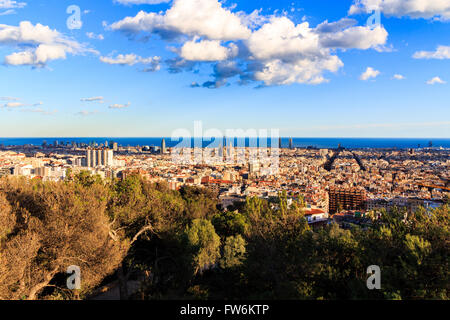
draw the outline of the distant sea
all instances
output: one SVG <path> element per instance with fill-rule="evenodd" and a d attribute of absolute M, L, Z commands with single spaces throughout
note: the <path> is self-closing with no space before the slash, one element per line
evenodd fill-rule
<path fill-rule="evenodd" d="M 429 147 L 430 141 L 433 147 L 437 147 L 450 148 L 450 138 L 446 139 L 420 138 L 292 138 L 293 147 L 306 148 L 306 147 L 327 148 L 337 148 L 339 144 L 343 147 L 348 148 L 395 148 L 400 149 Z M 160 146 L 163 137 L 138 137 L 134 138 L 100 137 L 85 138 L 75 137 L 57 138 L 44 137 L 40 138 L 0 138 L 0 145 L 10 146 L 13 145 L 41 145 L 45 140 L 48 144 L 52 144 L 56 141 L 60 143 L 74 142 L 88 144 L 94 142 L 98 144 L 104 144 L 106 141 L 111 142 L 116 142 L 122 146 Z M 172 142 L 170 137 L 165 137 L 166 147 L 172 147 L 178 144 L 178 140 Z M 286 137 L 282 139 L 282 147 L 286 149 L 289 145 L 289 138 Z M 203 141 L 203 147 L 209 145 L 212 141 Z M 246 146 L 250 143 L 247 137 Z"/>

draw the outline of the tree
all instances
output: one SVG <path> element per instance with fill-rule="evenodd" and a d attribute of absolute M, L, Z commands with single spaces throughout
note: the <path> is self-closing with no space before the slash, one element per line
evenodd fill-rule
<path fill-rule="evenodd" d="M 219 212 L 211 219 L 215 229 L 220 236 L 225 237 L 237 235 L 243 235 L 247 233 L 250 227 L 248 224 L 247 218 L 242 214 L 237 211 L 231 212 L 232 211 Z"/>
<path fill-rule="evenodd" d="M 107 275 L 112 273 L 122 259 L 124 251 L 120 243 L 115 243 L 109 238 L 108 217 L 105 210 L 107 202 L 103 199 L 105 190 L 100 186 L 94 185 L 89 188 L 75 188 L 67 184 L 10 179 L 1 181 L 1 190 L 0 200 L 5 206 L 5 198 L 12 209 L 1 213 L 8 215 L 9 231 L 1 242 L 0 261 L 0 297 L 4 299 L 36 299 L 51 283 L 57 274 L 65 274 L 68 266 L 75 265 L 80 267 L 83 275 L 81 294 L 86 293 L 100 282 Z M 57 291 L 71 296 L 64 283 L 56 283 Z"/>
<path fill-rule="evenodd" d="M 194 275 L 200 272 L 201 273 L 215 265 L 220 256 L 220 238 L 216 233 L 214 227 L 210 221 L 203 219 L 195 219 L 190 226 L 186 229 L 185 234 L 189 250 L 191 254 L 193 271 Z"/>
<path fill-rule="evenodd" d="M 236 267 L 242 265 L 245 258 L 246 248 L 246 242 L 241 236 L 240 234 L 235 237 L 233 236 L 227 237 L 223 250 L 223 254 L 220 262 L 220 266 L 225 269 L 226 268 L 231 268 Z"/>

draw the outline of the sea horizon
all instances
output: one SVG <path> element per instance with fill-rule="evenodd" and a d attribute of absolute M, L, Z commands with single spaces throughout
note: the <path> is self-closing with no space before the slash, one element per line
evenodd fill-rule
<path fill-rule="evenodd" d="M 281 137 L 281 147 L 286 149 L 289 145 L 289 140 L 292 139 L 292 147 L 303 148 L 311 147 L 320 148 L 336 148 L 340 145 L 345 148 L 372 148 L 377 149 L 394 148 L 401 149 L 430 147 L 430 143 L 434 147 L 450 148 L 450 138 L 395 138 L 397 137 L 382 138 L 368 137 L 370 138 L 360 137 Z M 122 146 L 159 146 L 164 138 L 168 147 L 172 147 L 178 144 L 180 140 L 174 140 L 170 137 L 159 136 L 161 137 L 0 137 L 0 145 L 8 146 L 21 145 L 30 145 L 37 146 L 42 145 L 44 141 L 48 144 L 52 144 L 56 141 L 66 144 L 74 142 L 88 144 L 92 143 L 103 144 L 107 141 L 110 142 L 116 142 Z M 211 140 L 203 141 L 204 147 L 213 142 Z M 246 137 L 246 145 L 248 145 L 250 139 L 256 139 Z M 193 140 L 198 138 L 189 138 Z"/>

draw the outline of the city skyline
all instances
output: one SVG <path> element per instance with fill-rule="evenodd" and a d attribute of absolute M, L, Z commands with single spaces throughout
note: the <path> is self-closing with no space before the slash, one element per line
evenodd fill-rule
<path fill-rule="evenodd" d="M 173 131 L 180 128 L 192 129 L 195 120 L 202 120 L 205 128 L 216 128 L 224 132 L 229 128 L 279 129 L 282 137 L 450 138 L 450 91 L 447 83 L 450 79 L 449 5 L 428 6 L 425 1 L 415 0 L 416 8 L 401 5 L 402 1 L 372 1 L 380 11 L 379 26 L 375 11 L 367 10 L 369 1 L 270 1 L 235 1 L 199 0 L 150 1 L 108 0 L 97 2 L 83 0 L 73 1 L 20 1 L 0 0 L 0 70 L 0 137 L 170 137 Z M 76 24 L 77 7 L 80 11 L 81 26 Z M 208 17 L 215 17 L 215 28 L 208 24 Z"/>

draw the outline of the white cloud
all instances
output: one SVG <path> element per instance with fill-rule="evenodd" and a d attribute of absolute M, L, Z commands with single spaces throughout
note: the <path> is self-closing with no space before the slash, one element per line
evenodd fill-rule
<path fill-rule="evenodd" d="M 43 102 L 33 103 L 35 104 L 29 104 L 21 102 L 19 98 L 11 97 L 0 97 L 0 100 L 4 101 L 8 101 L 8 102 L 2 105 L 0 105 L 0 107 L 5 108 L 15 108 L 30 107 L 34 107 L 43 105 Z"/>
<path fill-rule="evenodd" d="M 250 69 L 253 74 L 249 76 L 258 81 L 262 81 L 267 85 L 274 85 L 300 83 L 317 84 L 328 81 L 321 75 L 325 71 L 335 72 L 344 65 L 341 60 L 336 56 L 332 55 L 329 49 L 321 47 L 320 42 L 320 36 L 314 30 L 310 28 L 307 22 L 296 25 L 286 17 L 272 17 L 270 22 L 265 24 L 259 29 L 253 32 L 250 38 L 245 42 L 250 53 L 250 59 L 258 60 Z"/>
<path fill-rule="evenodd" d="M 115 57 L 110 56 L 108 57 L 102 56 L 100 57 L 100 61 L 104 63 L 115 65 L 119 65 L 126 66 L 124 65 L 132 66 L 139 63 L 142 64 L 148 64 L 152 65 L 155 71 L 160 69 L 160 62 L 161 58 L 157 56 L 153 57 L 143 58 L 135 54 L 120 54 Z"/>
<path fill-rule="evenodd" d="M 26 6 L 26 3 L 22 2 L 19 2 L 11 0 L 0 0 L 0 9 L 7 9 L 22 8 Z"/>
<path fill-rule="evenodd" d="M 9 9 L 3 12 L 0 12 L 0 16 L 5 16 L 7 15 L 16 14 L 16 11 L 13 9 Z"/>
<path fill-rule="evenodd" d="M 443 81 L 440 77 L 435 77 L 431 79 L 426 82 L 429 85 L 440 84 L 444 84 L 447 82 Z"/>
<path fill-rule="evenodd" d="M 129 101 L 128 104 L 113 104 L 108 107 L 111 109 L 119 109 L 128 108 L 131 104 Z"/>
<path fill-rule="evenodd" d="M 434 18 L 445 20 L 450 19 L 450 2 L 447 0 L 355 0 L 349 11 L 349 14 L 356 14 L 364 12 L 369 12 L 373 10 L 381 10 L 385 15 L 399 17 L 407 16 L 413 18 L 423 18 L 427 19 Z"/>
<path fill-rule="evenodd" d="M 414 53 L 413 58 L 418 59 L 450 59 L 450 46 L 438 46 L 438 48 L 434 51 L 421 51 Z"/>
<path fill-rule="evenodd" d="M 384 28 L 380 26 L 373 28 L 366 26 L 358 26 L 356 27 L 351 27 L 338 32 L 326 33 L 321 36 L 321 43 L 324 47 L 348 49 L 353 48 L 365 50 L 371 48 L 376 48 L 386 43 L 388 36 L 388 32 Z"/>
<path fill-rule="evenodd" d="M 395 74 L 393 77 L 393 79 L 398 80 L 403 80 L 406 78 L 404 76 L 399 74 Z"/>
<path fill-rule="evenodd" d="M 104 36 L 101 34 L 97 35 L 92 32 L 87 32 L 86 35 L 88 38 L 93 39 L 100 40 L 104 40 Z"/>
<path fill-rule="evenodd" d="M 345 18 L 335 22 L 325 22 L 312 29 L 308 22 L 296 24 L 285 15 L 262 15 L 260 10 L 256 10 L 249 14 L 242 12 L 232 12 L 235 6 L 226 8 L 217 0 L 175 0 L 167 11 L 158 13 L 140 11 L 135 17 L 127 17 L 107 27 L 111 30 L 117 30 L 133 36 L 142 34 L 146 40 L 150 35 L 158 35 L 164 40 L 181 43 L 172 51 L 179 56 L 166 61 L 171 72 L 192 71 L 197 64 L 215 62 L 214 67 L 213 80 L 203 83 L 203 87 L 216 88 L 227 84 L 227 79 L 239 76 L 241 85 L 256 81 L 267 85 L 284 85 L 295 83 L 318 84 L 328 81 L 325 74 L 329 72 L 336 72 L 344 65 L 338 56 L 338 50 L 352 49 L 386 51 L 386 42 L 389 34 L 382 26 L 371 28 L 364 26 L 356 26 L 357 20 Z M 135 65 L 137 57 L 129 56 L 100 58 L 108 63 Z"/>
<path fill-rule="evenodd" d="M 172 0 L 114 0 L 115 3 L 117 3 L 125 5 L 134 5 L 151 4 L 157 4 L 170 2 Z"/>
<path fill-rule="evenodd" d="M 83 110 L 79 112 L 78 111 L 77 115 L 86 116 L 93 115 L 99 113 L 97 110 L 92 111 L 84 110 Z"/>
<path fill-rule="evenodd" d="M 17 108 L 26 106 L 26 105 L 20 102 L 9 102 L 5 104 L 4 103 L 3 107 L 10 108 Z"/>
<path fill-rule="evenodd" d="M 218 40 L 206 40 L 198 41 L 194 40 L 186 42 L 181 49 L 180 56 L 185 59 L 191 61 L 218 61 L 230 59 L 235 57 L 238 53 L 238 49 L 236 45 L 232 43 L 228 48 L 221 45 L 221 42 Z"/>
<path fill-rule="evenodd" d="M 104 98 L 101 96 L 97 96 L 99 97 L 82 98 L 81 97 L 80 101 L 85 102 L 97 102 L 102 103 L 104 102 Z"/>
<path fill-rule="evenodd" d="M 222 7 L 222 4 L 216 0 L 174 0 L 172 7 L 163 14 L 149 13 L 141 11 L 134 17 L 127 17 L 120 21 L 114 23 L 109 27 L 113 30 L 135 33 L 143 31 L 148 32 L 153 32 L 159 34 L 163 37 L 168 37 L 174 34 L 184 34 L 194 36 L 203 36 L 213 40 L 231 40 L 244 39 L 249 37 L 251 32 L 243 23 L 239 16 Z"/>
<path fill-rule="evenodd" d="M 322 73 L 327 70 L 334 72 L 338 70 L 343 64 L 337 56 L 331 56 L 326 59 L 316 61 L 307 59 L 299 59 L 294 62 L 290 63 L 283 62 L 282 60 L 276 59 L 268 61 L 264 64 L 262 69 L 254 73 L 254 80 L 262 81 L 267 85 L 286 85 L 294 83 L 321 84 L 329 81 L 323 77 Z"/>
<path fill-rule="evenodd" d="M 265 60 L 277 58 L 288 60 L 301 56 L 315 56 L 320 53 L 319 40 L 319 36 L 314 33 L 307 22 L 296 25 L 286 17 L 273 17 L 270 22 L 265 24 L 259 29 L 254 31 L 246 43 L 253 57 L 260 60 Z"/>
<path fill-rule="evenodd" d="M 260 10 L 255 10 L 249 14 L 245 13 L 246 12 L 240 11 L 235 13 L 240 19 L 242 23 L 250 29 L 256 29 L 256 28 L 261 26 L 269 21 L 269 17 L 262 15 L 261 16 L 262 9 L 258 9 Z"/>
<path fill-rule="evenodd" d="M 0 24 L 0 44 L 6 45 L 10 45 L 14 47 L 28 47 L 25 50 L 13 53 L 5 57 L 5 64 L 14 66 L 23 65 L 30 65 L 36 67 L 44 67 L 49 61 L 59 59 L 65 59 L 68 54 L 81 54 L 87 52 L 96 52 L 87 48 L 83 45 L 46 26 L 39 24 L 34 25 L 27 21 L 21 21 L 18 27 L 8 25 Z"/>
<path fill-rule="evenodd" d="M 376 78 L 380 73 L 380 71 L 376 70 L 371 67 L 368 67 L 365 72 L 362 73 L 360 77 L 360 81 L 361 80 L 365 81 L 371 78 Z"/>

